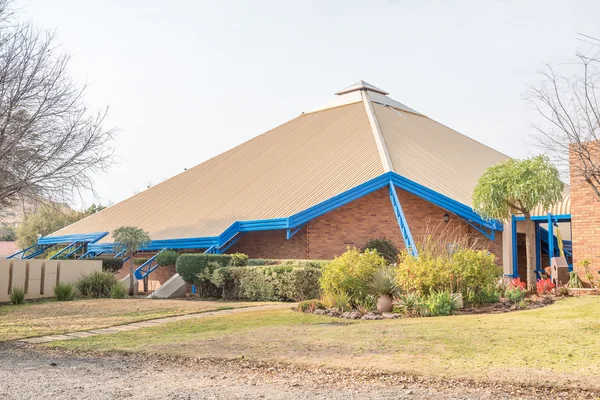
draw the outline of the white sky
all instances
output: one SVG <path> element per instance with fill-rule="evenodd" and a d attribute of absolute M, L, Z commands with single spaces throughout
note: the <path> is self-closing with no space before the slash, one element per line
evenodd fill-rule
<path fill-rule="evenodd" d="M 596 1 L 306 1 L 246 1 L 20 0 L 21 18 L 33 21 L 39 27 L 57 30 L 59 43 L 74 56 L 70 67 L 76 80 L 89 85 L 85 101 L 92 107 L 111 106 L 107 125 L 120 128 L 115 146 L 120 162 L 97 179 L 96 189 L 103 204 L 116 202 L 176 174 L 328 101 L 337 90 L 362 79 L 389 92 L 391 97 L 460 132 L 515 158 L 532 155 L 530 120 L 533 116 L 522 98 L 528 84 L 537 82 L 536 72 L 547 62 L 557 66 L 573 57 L 576 49 L 589 48 L 575 39 L 577 31 L 599 37 L 600 2 Z"/>

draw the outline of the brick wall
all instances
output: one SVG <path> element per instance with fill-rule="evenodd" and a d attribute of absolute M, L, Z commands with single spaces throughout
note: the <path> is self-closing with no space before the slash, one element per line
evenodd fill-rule
<path fill-rule="evenodd" d="M 578 161 L 573 152 L 570 152 L 570 159 L 571 164 L 570 173 L 570 177 L 572 238 L 574 262 L 574 267 L 579 273 L 584 282 L 586 281 L 584 270 L 576 265 L 582 260 L 587 259 L 591 260 L 590 270 L 596 279 L 600 278 L 598 271 L 600 271 L 600 200 L 589 185 L 582 177 L 576 167 Z"/>
<path fill-rule="evenodd" d="M 388 190 L 384 188 L 354 201 L 328 213 L 312 221 L 291 239 L 286 241 L 286 231 L 270 231 L 246 233 L 228 252 L 244 252 L 252 258 L 284 258 L 331 259 L 344 252 L 348 245 L 362 247 L 369 239 L 377 237 L 388 237 L 402 250 L 404 245 L 389 197 Z M 429 233 L 448 236 L 454 235 L 466 238 L 471 242 L 476 240 L 496 254 L 498 264 L 502 266 L 502 235 L 497 233 L 495 242 L 490 241 L 458 217 L 450 213 L 450 219 L 447 224 L 442 221 L 446 211 L 422 199 L 403 190 L 396 189 L 415 242 L 419 242 Z"/>

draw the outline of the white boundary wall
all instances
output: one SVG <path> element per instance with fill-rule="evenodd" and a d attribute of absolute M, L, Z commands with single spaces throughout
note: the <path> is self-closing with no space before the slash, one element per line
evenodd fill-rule
<path fill-rule="evenodd" d="M 0 259 L 0 302 L 6 302 L 10 301 L 9 295 L 13 288 L 21 288 L 25 289 L 25 299 L 34 299 L 54 297 L 53 288 L 57 282 L 73 282 L 81 276 L 93 271 L 101 271 L 102 267 L 102 260 L 47 260 L 33 259 L 29 260 L 15 259 Z"/>

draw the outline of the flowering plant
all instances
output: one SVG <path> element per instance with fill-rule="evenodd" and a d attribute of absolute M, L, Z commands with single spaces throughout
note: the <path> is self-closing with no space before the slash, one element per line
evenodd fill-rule
<path fill-rule="evenodd" d="M 526 288 L 526 283 L 521 281 L 520 277 L 519 277 L 512 279 L 510 282 L 510 286 L 514 288 L 519 288 L 523 290 L 527 289 Z"/>
<path fill-rule="evenodd" d="M 550 280 L 552 279 L 547 278 L 547 279 L 538 280 L 536 285 L 537 293 L 539 294 L 543 294 L 548 293 L 554 289 L 555 287 L 554 283 Z"/>

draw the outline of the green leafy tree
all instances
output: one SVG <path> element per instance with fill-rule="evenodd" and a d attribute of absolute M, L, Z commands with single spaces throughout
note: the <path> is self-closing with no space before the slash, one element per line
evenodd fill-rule
<path fill-rule="evenodd" d="M 527 281 L 528 291 L 534 292 L 536 287 L 534 239 L 534 232 L 531 220 L 531 212 L 534 207 L 540 205 L 546 209 L 561 200 L 564 185 L 559 178 L 559 172 L 546 156 L 538 156 L 521 160 L 511 159 L 488 168 L 479 180 L 473 194 L 473 209 L 484 217 L 507 221 L 515 214 L 521 214 L 525 217 L 526 237 L 527 269 Z"/>
<path fill-rule="evenodd" d="M 17 243 L 20 248 L 25 248 L 37 243 L 38 235 L 45 236 L 52 233 L 81 219 L 84 215 L 81 213 L 64 206 L 45 204 L 41 204 L 35 211 L 27 215 L 24 221 L 17 228 L 16 237 L 17 235 Z"/>
<path fill-rule="evenodd" d="M 100 204 L 96 205 L 94 202 L 93 204 L 83 211 L 83 212 L 86 217 L 94 214 L 105 209 L 107 207 Z"/>
<path fill-rule="evenodd" d="M 133 267 L 133 257 L 140 248 L 152 240 L 149 235 L 149 233 L 137 227 L 131 226 L 122 226 L 113 231 L 112 235 L 116 246 L 122 250 L 125 250 L 125 255 L 128 259 L 130 288 L 128 294 L 133 295 L 137 292 L 135 283 Z"/>

